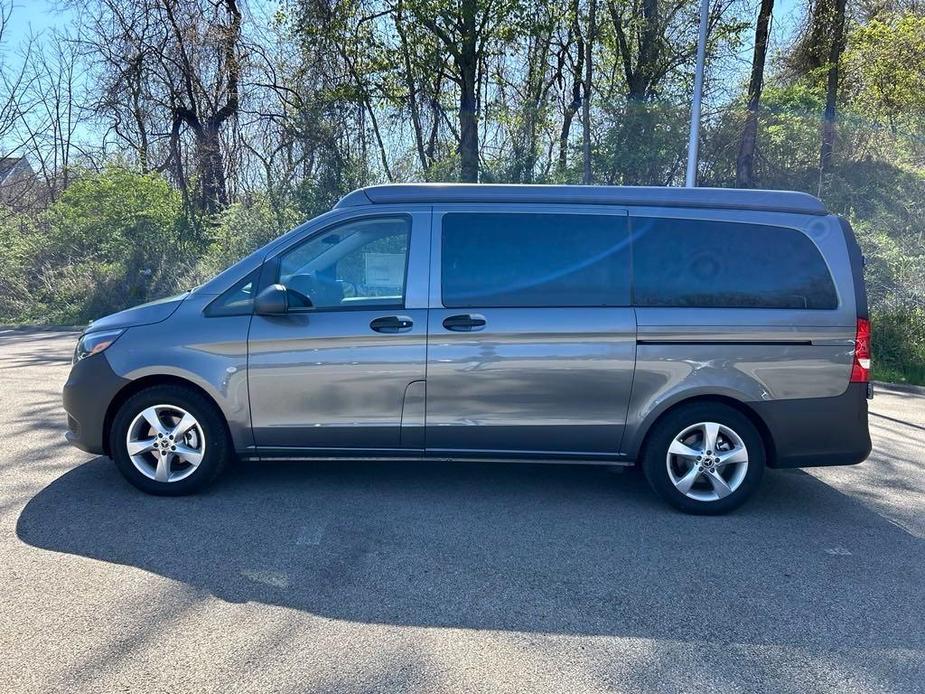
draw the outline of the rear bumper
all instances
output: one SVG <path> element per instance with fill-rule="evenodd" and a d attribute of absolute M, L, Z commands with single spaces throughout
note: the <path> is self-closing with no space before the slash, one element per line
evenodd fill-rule
<path fill-rule="evenodd" d="M 774 448 L 769 460 L 770 467 L 787 468 L 857 464 L 865 460 L 871 452 L 871 442 L 868 425 L 868 383 L 851 383 L 845 393 L 837 397 L 757 402 L 749 403 L 768 427 Z"/>
<path fill-rule="evenodd" d="M 66 440 L 77 448 L 93 454 L 104 454 L 106 450 L 105 418 L 110 404 L 116 395 L 129 381 L 116 375 L 110 366 L 104 354 L 98 354 L 86 358 L 73 365 L 68 379 L 63 389 L 63 405 L 67 414 L 68 430 L 65 435 Z"/>

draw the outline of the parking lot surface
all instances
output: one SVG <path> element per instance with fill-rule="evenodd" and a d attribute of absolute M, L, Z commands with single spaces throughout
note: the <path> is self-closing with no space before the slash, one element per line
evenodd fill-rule
<path fill-rule="evenodd" d="M 238 465 L 206 495 L 182 498 L 148 498 L 124 482 L 110 461 L 66 446 L 60 396 L 75 338 L 73 333 L 0 331 L 0 681 L 4 692 L 255 692 L 458 691 L 462 692 L 737 691 L 806 692 L 925 691 L 925 395 L 880 388 L 872 405 L 873 456 L 861 466 L 768 472 L 758 496 L 734 515 L 715 518 L 686 517 L 657 502 L 637 473 L 614 474 L 602 468 L 480 464 L 352 463 Z"/>

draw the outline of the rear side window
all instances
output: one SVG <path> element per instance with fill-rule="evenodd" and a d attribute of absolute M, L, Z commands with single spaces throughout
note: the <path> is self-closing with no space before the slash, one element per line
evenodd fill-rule
<path fill-rule="evenodd" d="M 629 304 L 630 270 L 630 252 L 626 217 L 613 215 L 501 213 L 450 213 L 443 216 L 442 237 L 442 294 L 444 306 L 457 308 L 474 307 L 569 307 L 624 306 Z"/>
<path fill-rule="evenodd" d="M 796 229 L 763 225 L 683 219 L 633 218 L 634 303 L 639 306 L 816 309 L 833 309 L 837 307 L 837 295 L 830 273 L 820 252 L 808 237 Z"/>

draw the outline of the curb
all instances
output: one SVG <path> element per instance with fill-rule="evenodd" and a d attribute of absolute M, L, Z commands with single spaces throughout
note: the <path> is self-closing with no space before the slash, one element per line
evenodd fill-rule
<path fill-rule="evenodd" d="M 925 395 L 925 386 L 919 386 L 910 384 L 896 383 L 890 383 L 878 381 L 871 381 L 875 388 L 891 391 L 921 395 Z"/>

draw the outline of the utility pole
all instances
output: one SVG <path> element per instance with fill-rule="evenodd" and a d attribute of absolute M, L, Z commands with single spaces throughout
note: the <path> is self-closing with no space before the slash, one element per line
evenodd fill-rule
<path fill-rule="evenodd" d="M 695 73 L 694 91 L 693 95 L 691 117 L 687 167 L 685 187 L 696 187 L 696 176 L 698 160 L 699 137 L 705 56 L 709 11 L 709 0 L 701 0 L 699 33 Z"/>

